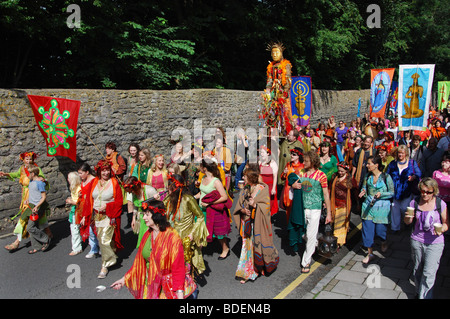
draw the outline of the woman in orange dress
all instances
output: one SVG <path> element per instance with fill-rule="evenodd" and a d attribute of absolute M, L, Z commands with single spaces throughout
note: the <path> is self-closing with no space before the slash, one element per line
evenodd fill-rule
<path fill-rule="evenodd" d="M 130 293 L 137 299 L 183 299 L 195 294 L 197 290 L 197 286 L 189 274 L 189 270 L 185 262 L 185 258 L 182 240 L 176 231 L 170 225 L 167 219 L 165 208 L 163 202 L 153 199 L 142 202 L 142 207 L 144 211 L 144 219 L 148 229 L 142 240 L 132 266 L 128 272 L 120 279 L 113 283 L 111 287 L 118 290 L 125 286 L 129 289 Z"/>

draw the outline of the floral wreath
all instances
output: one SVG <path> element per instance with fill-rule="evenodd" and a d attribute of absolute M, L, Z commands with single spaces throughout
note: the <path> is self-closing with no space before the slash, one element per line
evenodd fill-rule
<path fill-rule="evenodd" d="M 154 206 L 150 206 L 147 202 L 143 202 L 142 205 L 142 209 L 145 210 L 149 210 L 153 212 L 151 213 L 158 213 L 164 216 L 165 216 L 166 212 L 165 210 Z"/>
<path fill-rule="evenodd" d="M 267 152 L 270 157 L 271 154 L 271 150 L 267 148 L 267 146 L 266 145 L 262 145 L 260 149 L 263 150 L 265 150 Z"/>
<path fill-rule="evenodd" d="M 140 186 L 141 188 L 144 184 L 145 185 L 142 181 L 138 180 L 137 180 L 133 182 L 128 184 L 123 184 L 123 187 L 126 188 L 134 188 L 136 186 Z"/>
<path fill-rule="evenodd" d="M 341 161 L 341 162 L 337 164 L 337 166 L 342 168 L 348 171 L 350 169 L 350 165 L 344 161 Z"/>
<path fill-rule="evenodd" d="M 96 166 L 94 168 L 97 174 L 97 176 L 99 175 L 99 171 L 106 169 L 110 169 L 111 173 L 111 176 L 115 176 L 114 172 L 112 168 L 112 162 L 109 161 L 105 159 L 104 160 L 100 160 Z"/>
<path fill-rule="evenodd" d="M 35 161 L 35 160 L 38 156 L 37 154 L 32 151 L 28 152 L 20 153 L 19 158 L 22 162 L 27 157 L 31 157 L 33 162 Z"/>

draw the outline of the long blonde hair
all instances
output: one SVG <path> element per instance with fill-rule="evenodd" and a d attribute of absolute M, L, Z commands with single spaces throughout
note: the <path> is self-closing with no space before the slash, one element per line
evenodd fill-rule
<path fill-rule="evenodd" d="M 164 155 L 160 154 L 153 156 L 153 162 L 152 164 L 151 169 L 154 173 L 156 170 L 156 159 L 160 157 L 164 159 Z M 162 171 L 166 171 L 167 169 L 166 163 L 164 161 L 164 164 L 161 170 Z"/>
<path fill-rule="evenodd" d="M 81 186 L 81 179 L 78 173 L 79 172 L 71 172 L 68 174 L 69 188 L 71 192 L 77 191 L 76 190 L 77 188 Z"/>

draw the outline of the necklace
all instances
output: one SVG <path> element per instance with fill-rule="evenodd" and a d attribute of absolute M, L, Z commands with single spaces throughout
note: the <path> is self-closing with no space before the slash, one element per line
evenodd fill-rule
<path fill-rule="evenodd" d="M 399 160 L 398 164 L 401 165 L 405 165 L 407 162 L 407 160 L 403 161 L 405 162 L 400 162 Z"/>

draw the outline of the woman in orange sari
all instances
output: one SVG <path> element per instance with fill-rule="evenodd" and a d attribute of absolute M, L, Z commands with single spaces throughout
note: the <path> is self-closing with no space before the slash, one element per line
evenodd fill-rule
<path fill-rule="evenodd" d="M 111 287 L 118 290 L 125 286 L 129 289 L 130 293 L 137 299 L 182 299 L 186 298 L 195 292 L 197 287 L 185 265 L 185 259 L 182 240 L 178 234 L 170 225 L 166 217 L 166 212 L 163 202 L 153 199 L 142 202 L 144 213 L 144 220 L 149 229 L 144 236 L 142 240 L 131 269 L 120 279 L 113 283 Z"/>

